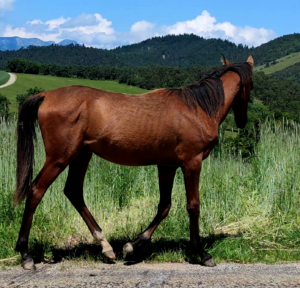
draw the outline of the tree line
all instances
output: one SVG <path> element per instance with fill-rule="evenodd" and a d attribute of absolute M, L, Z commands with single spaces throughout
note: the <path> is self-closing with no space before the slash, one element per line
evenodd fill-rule
<path fill-rule="evenodd" d="M 113 80 L 125 84 L 139 87 L 147 90 L 164 87 L 169 88 L 177 87 L 190 84 L 196 79 L 200 71 L 207 71 L 209 68 L 194 66 L 186 68 L 178 67 L 151 66 L 135 68 L 128 67 L 120 68 L 106 66 L 66 66 L 54 64 L 49 64 L 37 63 L 23 59 L 18 58 L 9 60 L 6 67 L 7 72 L 21 73 L 41 75 L 48 75 L 60 77 L 75 78 L 97 80 Z"/>

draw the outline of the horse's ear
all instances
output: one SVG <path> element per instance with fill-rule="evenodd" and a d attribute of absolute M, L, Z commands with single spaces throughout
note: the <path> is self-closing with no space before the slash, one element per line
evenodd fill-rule
<path fill-rule="evenodd" d="M 250 64 L 252 68 L 254 65 L 254 60 L 252 55 L 250 55 L 247 60 L 246 62 Z"/>
<path fill-rule="evenodd" d="M 222 53 L 221 56 L 221 62 L 224 63 L 222 64 L 227 66 L 231 64 Z"/>

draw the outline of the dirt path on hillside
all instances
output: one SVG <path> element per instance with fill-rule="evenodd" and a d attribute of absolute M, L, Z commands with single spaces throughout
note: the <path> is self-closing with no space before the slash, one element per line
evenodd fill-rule
<path fill-rule="evenodd" d="M 56 264 L 38 264 L 36 272 L 25 271 L 19 267 L 11 267 L 4 270 L 0 271 L 0 287 L 90 287 L 199 287 L 300 287 L 300 263 L 273 265 L 256 264 L 250 265 L 225 263 L 227 264 L 220 264 L 214 268 L 208 268 L 197 265 L 185 263 L 145 264 L 143 263 L 127 266 L 122 262 L 114 264 L 93 263 L 79 262 L 63 262 Z"/>
<path fill-rule="evenodd" d="M 9 80 L 4 84 L 2 85 L 0 85 L 0 88 L 2 88 L 6 87 L 15 83 L 17 79 L 17 76 L 16 75 L 12 73 L 8 73 L 10 76 Z"/>

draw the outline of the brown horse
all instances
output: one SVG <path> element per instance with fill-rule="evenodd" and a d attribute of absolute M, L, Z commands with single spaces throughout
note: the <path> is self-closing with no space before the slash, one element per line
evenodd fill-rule
<path fill-rule="evenodd" d="M 252 76 L 253 58 L 251 54 L 245 63 L 232 64 L 223 56 L 224 67 L 201 79 L 198 84 L 179 89 L 161 89 L 137 96 L 111 92 L 80 86 L 71 86 L 41 93 L 27 100 L 19 110 L 17 156 L 17 188 L 15 194 L 16 205 L 27 197 L 23 219 L 16 248 L 21 253 L 23 269 L 35 269 L 34 263 L 28 252 L 28 239 L 34 212 L 48 188 L 63 170 L 69 165 L 69 170 L 64 192 L 86 223 L 93 236 L 102 246 L 104 255 L 112 259 L 116 258 L 113 250 L 85 204 L 83 197 L 83 182 L 88 165 L 93 153 L 107 160 L 118 164 L 134 166 L 149 165 L 157 165 L 158 169 L 160 197 L 157 214 L 147 229 L 132 242 L 123 247 L 124 257 L 136 251 L 145 241 L 150 239 L 160 222 L 167 216 L 171 206 L 171 195 L 174 177 L 177 168 L 181 167 L 184 177 L 187 201 L 187 209 L 190 221 L 190 239 L 192 251 L 200 256 L 202 264 L 206 266 L 215 266 L 212 256 L 202 249 L 199 234 L 199 195 L 198 186 L 202 161 L 209 155 L 218 137 L 218 127 L 232 107 L 237 127 L 243 128 L 247 121 L 247 108 L 252 87 Z M 35 127 L 35 120 L 38 120 L 43 138 L 46 154 L 45 164 L 33 182 L 31 182 L 33 172 Z"/>

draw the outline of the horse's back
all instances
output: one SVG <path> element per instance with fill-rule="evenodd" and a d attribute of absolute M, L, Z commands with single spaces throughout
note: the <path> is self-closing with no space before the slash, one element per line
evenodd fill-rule
<path fill-rule="evenodd" d="M 39 110 L 39 120 L 45 144 L 50 150 L 58 142 L 67 149 L 67 145 L 79 147 L 88 146 L 93 152 L 109 161 L 126 165 L 145 165 L 163 163 L 176 163 L 180 154 L 185 154 L 192 149 L 196 153 L 206 145 L 203 141 L 205 126 L 203 121 L 198 125 L 196 113 L 185 105 L 176 95 L 169 94 L 162 89 L 139 95 L 132 95 L 110 92 L 82 86 L 70 86 L 43 93 L 45 99 Z"/>
<path fill-rule="evenodd" d="M 140 149 L 152 153 L 148 147 L 155 145 L 158 147 L 164 142 L 166 138 L 170 138 L 175 122 L 169 118 L 171 106 L 163 95 L 163 91 L 157 91 L 139 95 L 131 95 L 106 91 L 83 86 L 69 86 L 41 93 L 45 98 L 39 109 L 39 121 L 45 144 L 47 139 L 51 139 L 51 145 L 59 139 L 64 139 L 66 143 L 75 142 L 80 140 L 81 144 L 90 146 L 94 152 L 100 155 L 102 150 L 114 150 L 127 151 L 131 150 L 137 153 Z"/>

